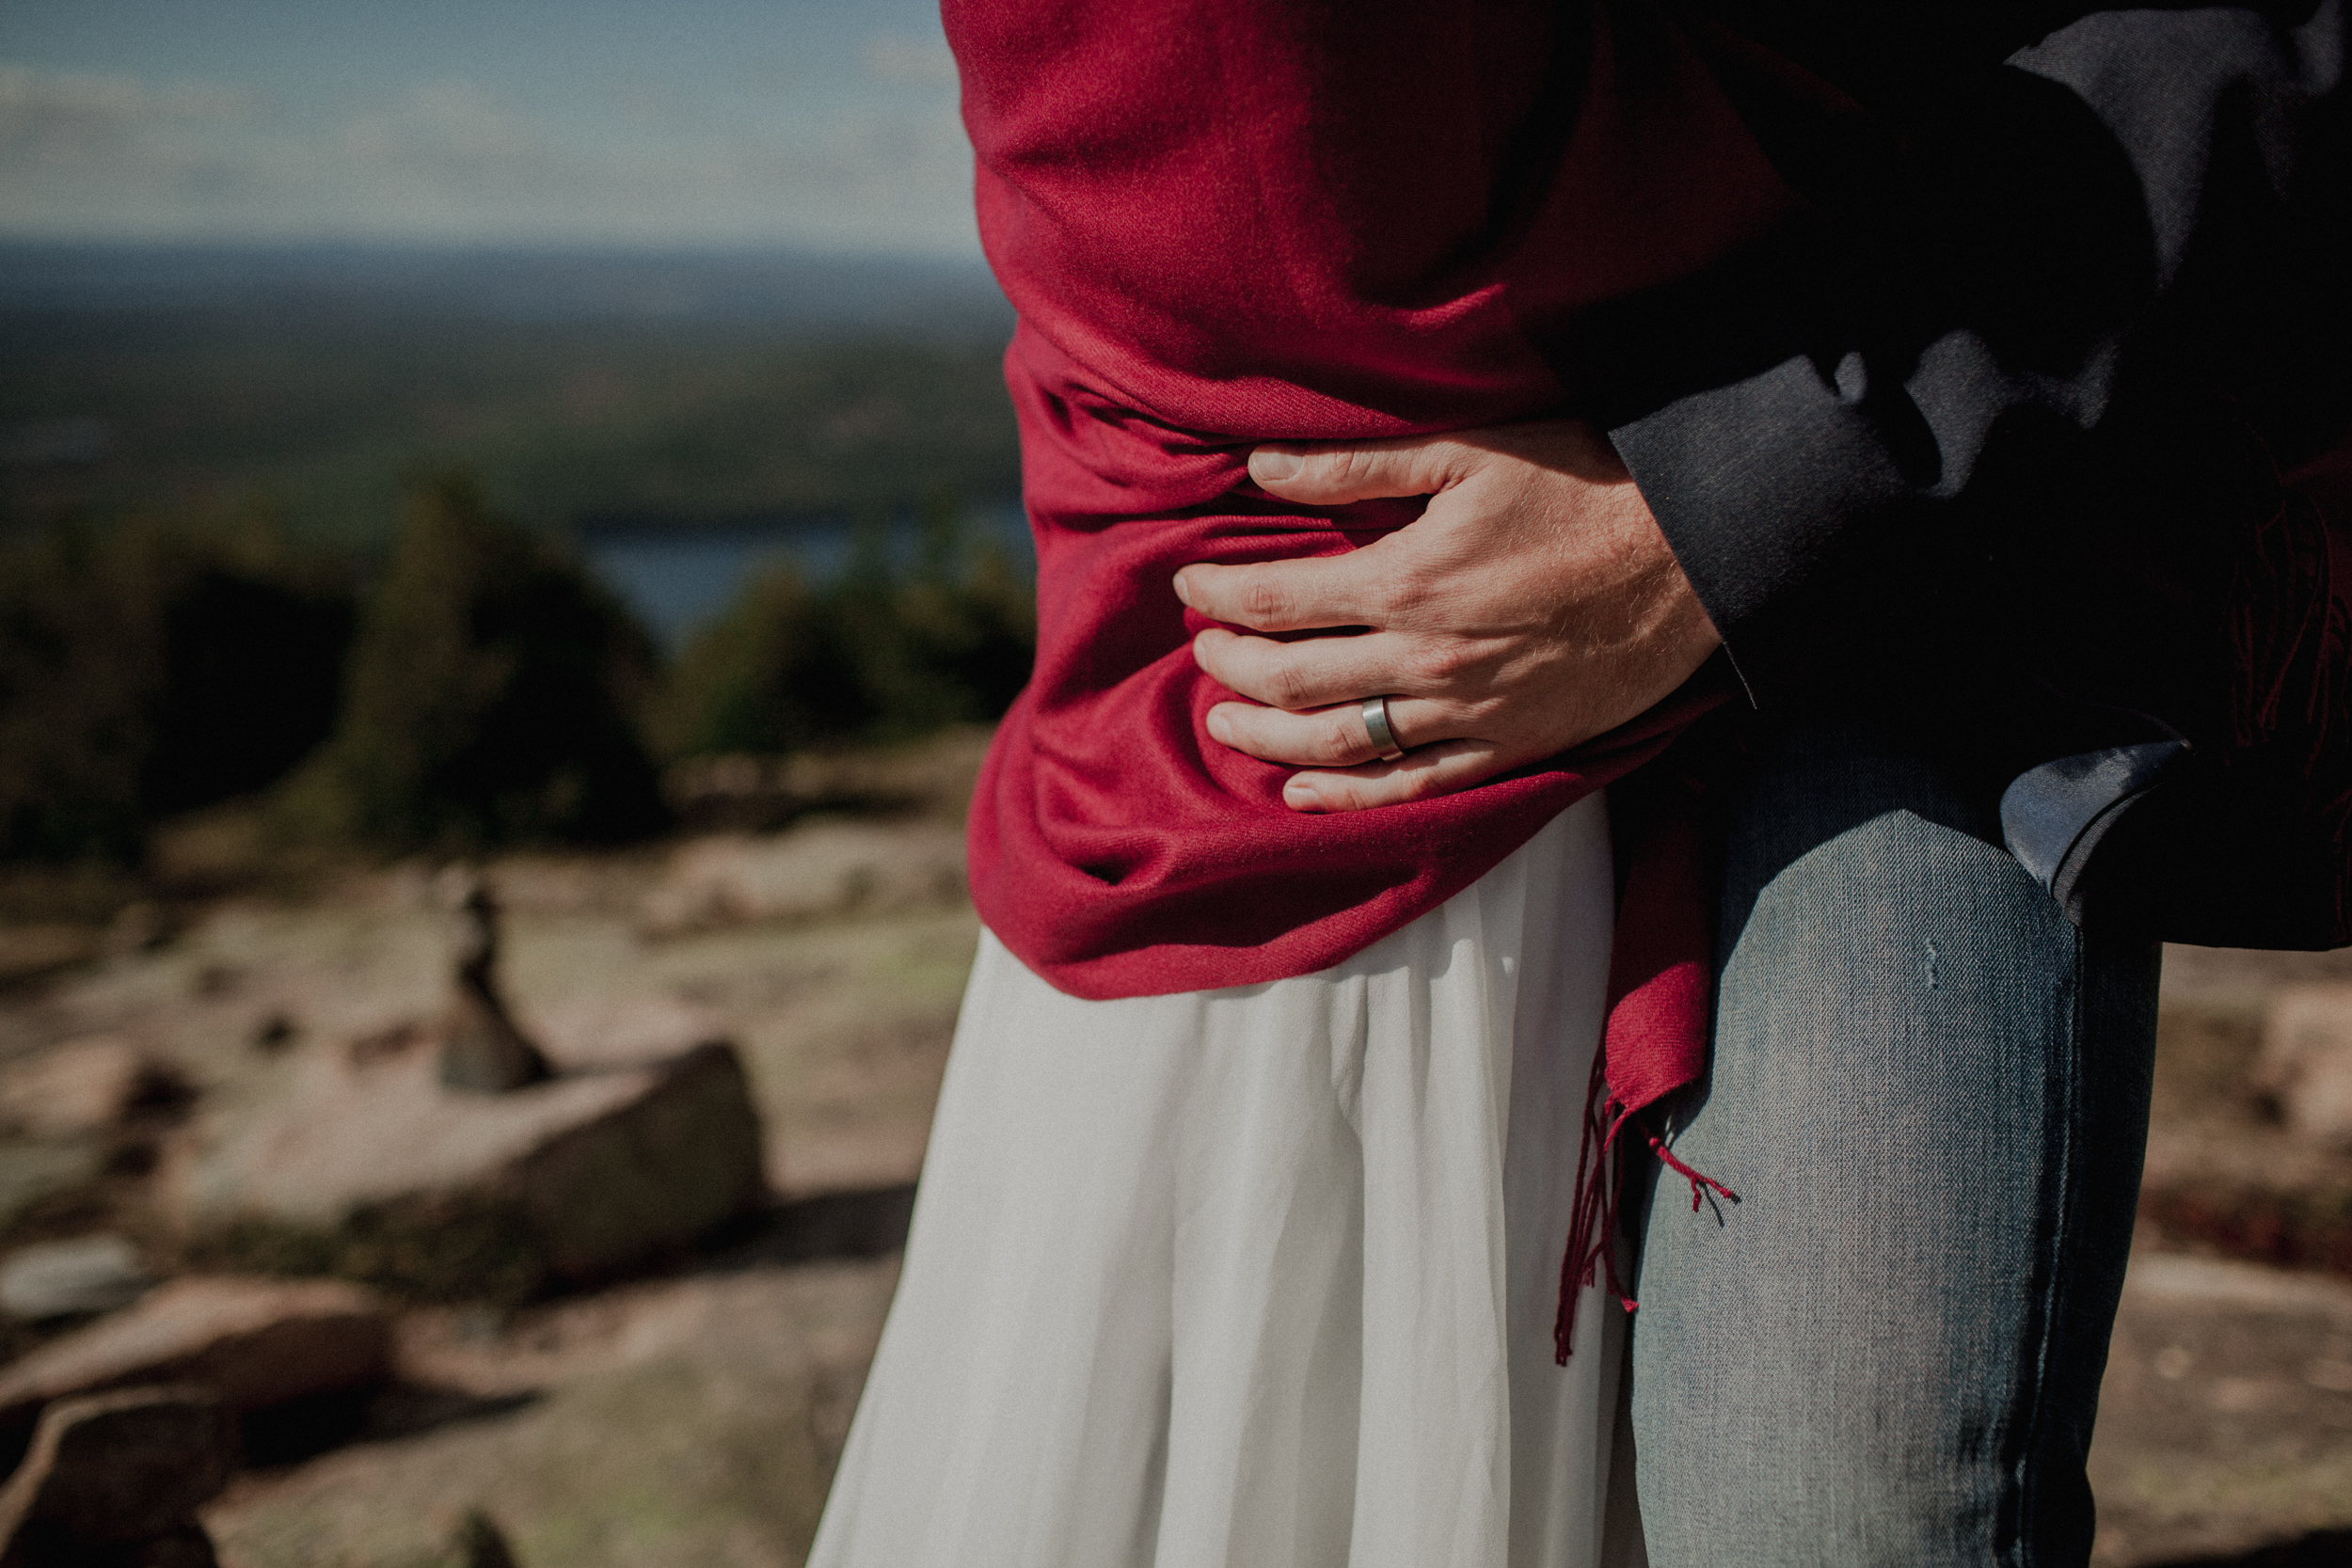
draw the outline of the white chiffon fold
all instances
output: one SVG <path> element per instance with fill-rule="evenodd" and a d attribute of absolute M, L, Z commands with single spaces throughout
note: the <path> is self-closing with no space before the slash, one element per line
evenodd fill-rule
<path fill-rule="evenodd" d="M 901 1281 L 809 1561 L 816 1568 L 1590 1568 L 1598 1563 L 1621 1321 L 1588 1291 L 1569 1367 L 1554 1366 L 1551 1333 L 1586 1081 L 1601 1022 L 1613 901 L 1606 809 L 1597 796 L 1565 814 L 1467 891 L 1346 962 L 1304 977 L 1216 991 L 1091 1003 L 1059 994 L 984 935 L 937 1108 Z"/>

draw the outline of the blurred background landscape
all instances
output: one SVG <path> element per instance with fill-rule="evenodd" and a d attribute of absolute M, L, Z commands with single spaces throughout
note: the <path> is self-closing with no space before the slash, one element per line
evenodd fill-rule
<path fill-rule="evenodd" d="M 1 680 L 19 697 L 13 749 L 0 775 L 0 850 L 67 864 L 96 855 L 132 863 L 164 817 L 239 799 L 274 843 L 456 848 L 544 838 L 638 838 L 667 824 L 651 771 L 695 755 L 892 740 L 993 718 L 1026 676 L 1031 556 L 1018 499 L 1018 453 L 997 363 L 1010 317 L 986 273 L 967 263 L 754 255 L 16 245 L 0 248 Z M 438 755 L 407 757 L 404 784 L 350 769 L 418 740 L 417 717 L 463 687 L 472 710 L 446 716 Z M 521 800 L 562 780 L 568 803 Z"/>
<path fill-rule="evenodd" d="M 991 724 L 1026 678 L 1035 626 L 1013 421 L 996 367 L 1012 318 L 977 256 L 951 63 L 927 5 L 522 0 L 377 8 L 348 0 L 91 0 L 0 8 L 0 1561 L 376 1568 L 799 1563 L 887 1302 L 976 923 L 962 886 L 961 817 Z M 2097 1452 L 2102 1564 L 2346 1562 L 2352 1556 L 2352 971 L 2343 956 L 2170 953 L 2150 1180 Z"/>

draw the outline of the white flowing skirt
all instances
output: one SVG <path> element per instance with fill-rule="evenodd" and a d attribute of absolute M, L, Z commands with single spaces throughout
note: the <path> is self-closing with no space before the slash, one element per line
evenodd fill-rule
<path fill-rule="evenodd" d="M 1586 1291 L 1569 1367 L 1554 1366 L 1552 1330 L 1587 1076 L 1601 1023 L 1613 895 L 1605 806 L 1597 795 L 1572 808 L 1466 892 L 1345 962 L 1305 977 L 1212 991 L 1094 1003 L 1059 994 L 985 934 L 972 974 L 933 1127 L 900 1283 L 810 1559 L 812 1568 L 1586 1568 L 1598 1562 L 1621 1315 Z"/>

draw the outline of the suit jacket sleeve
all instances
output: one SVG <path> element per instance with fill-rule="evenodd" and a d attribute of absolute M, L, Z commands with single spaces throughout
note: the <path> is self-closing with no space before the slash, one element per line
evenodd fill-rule
<path fill-rule="evenodd" d="M 1779 703 L 1865 651 L 1882 614 L 1980 553 L 1984 509 L 2155 416 L 2169 390 L 2190 381 L 2227 388 L 2289 453 L 2352 376 L 2344 359 L 2351 274 L 2344 0 L 2328 0 L 2296 17 L 2247 7 L 2091 12 L 1974 76 L 1953 76 L 1913 126 L 1899 177 L 1823 224 L 1836 237 L 1819 308 L 1804 314 L 1796 353 L 1619 425 L 1611 433 L 1758 705 Z"/>

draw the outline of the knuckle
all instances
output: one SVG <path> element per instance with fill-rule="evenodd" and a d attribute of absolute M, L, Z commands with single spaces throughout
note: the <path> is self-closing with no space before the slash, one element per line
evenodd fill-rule
<path fill-rule="evenodd" d="M 1329 810 L 1354 811 L 1377 802 L 1376 797 L 1367 790 L 1359 780 L 1343 775 L 1322 781 L 1317 787 Z"/>
<path fill-rule="evenodd" d="M 1388 781 L 1394 798 L 1407 800 L 1423 799 L 1437 792 L 1437 770 L 1426 763 L 1417 766 L 1400 766 Z"/>
<path fill-rule="evenodd" d="M 1323 759 L 1344 766 L 1352 764 L 1369 754 L 1369 741 L 1361 732 L 1361 722 L 1343 707 L 1325 716 L 1320 727 Z"/>
<path fill-rule="evenodd" d="M 1302 476 L 1322 487 L 1339 488 L 1347 486 L 1360 477 L 1363 454 L 1351 447 L 1313 453 L 1306 462 Z"/>
<path fill-rule="evenodd" d="M 1263 677 L 1267 702 L 1286 711 L 1295 711 L 1313 705 L 1308 699 L 1306 675 L 1293 664 L 1275 664 L 1265 671 Z"/>
<path fill-rule="evenodd" d="M 1263 575 L 1252 574 L 1243 584 L 1238 605 L 1247 625 L 1269 625 L 1279 620 L 1287 609 L 1287 596 L 1276 582 Z"/>
<path fill-rule="evenodd" d="M 1452 639 L 1429 639 L 1419 642 L 1408 656 L 1407 666 L 1412 677 L 1425 688 L 1438 690 L 1449 689 L 1460 682 L 1472 664 L 1471 654 L 1463 644 Z"/>
<path fill-rule="evenodd" d="M 1418 572 L 1408 570 L 1380 577 L 1366 586 L 1369 606 L 1378 617 L 1376 624 L 1383 626 L 1398 626 L 1411 625 L 1426 606 L 1428 595 L 1426 585 Z"/>
<path fill-rule="evenodd" d="M 1517 713 L 1518 705 L 1504 696 L 1489 694 L 1461 702 L 1455 716 L 1456 722 L 1468 733 L 1484 734 L 1511 731 L 1534 719 L 1537 715 Z M 1521 724 L 1514 724 L 1514 718 L 1521 720 Z"/>

